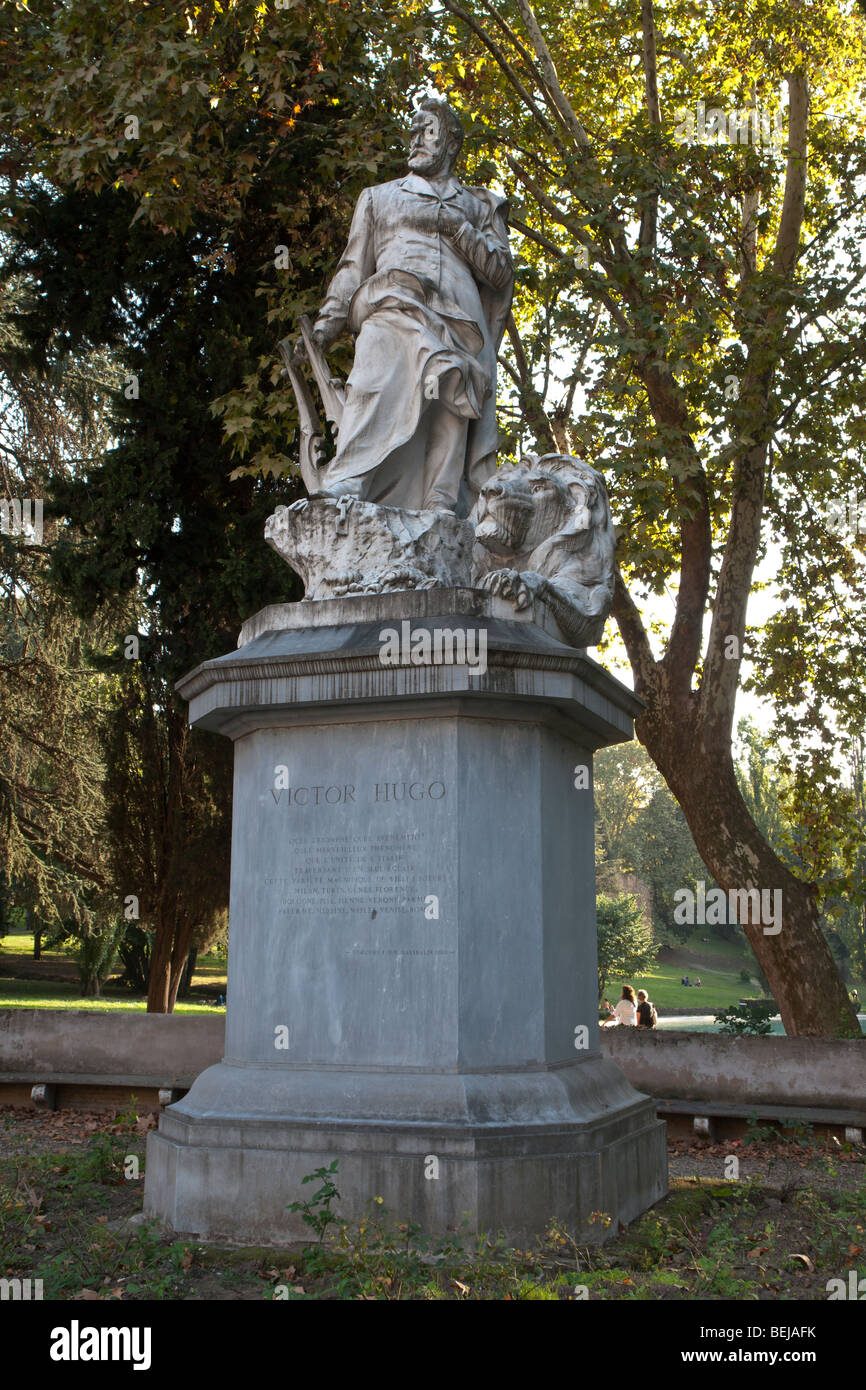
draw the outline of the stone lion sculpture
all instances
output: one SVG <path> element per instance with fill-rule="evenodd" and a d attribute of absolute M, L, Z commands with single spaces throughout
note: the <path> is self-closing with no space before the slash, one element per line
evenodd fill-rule
<path fill-rule="evenodd" d="M 475 585 L 512 601 L 517 609 L 526 608 L 531 602 L 542 603 L 554 618 L 564 640 L 576 648 L 598 644 L 613 600 L 615 536 L 606 488 L 600 474 L 574 456 L 555 454 L 524 456 L 517 467 L 502 467 L 484 484 L 471 518 L 475 526 Z"/>

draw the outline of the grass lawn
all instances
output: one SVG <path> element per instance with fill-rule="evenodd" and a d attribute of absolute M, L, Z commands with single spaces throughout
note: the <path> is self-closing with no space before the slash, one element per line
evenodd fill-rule
<path fill-rule="evenodd" d="M 6 930 L 0 941 L 0 962 L 4 955 L 27 955 L 32 961 L 35 941 L 34 934 L 23 929 L 11 928 Z M 41 952 L 41 960 L 66 964 L 71 963 L 71 957 L 61 948 L 49 949 L 43 948 Z"/>
<path fill-rule="evenodd" d="M 699 928 L 678 950 L 677 962 L 656 962 L 649 972 L 627 980 L 609 979 L 604 993 L 613 1003 L 620 997 L 623 983 L 631 983 L 636 990 L 645 988 L 661 1014 L 673 1010 L 715 1010 L 733 1006 L 742 998 L 761 998 L 760 987 L 739 980 L 742 969 L 754 970 L 754 959 L 744 940 L 731 942 L 704 938 L 705 928 Z M 33 934 L 12 928 L 0 942 L 0 1006 L 79 1008 L 116 1011 L 144 1011 L 147 1003 L 109 985 L 101 999 L 82 999 L 76 981 L 23 980 L 3 977 L 4 955 L 28 955 L 32 960 Z M 225 993 L 227 976 L 226 957 L 214 954 L 198 957 L 192 986 Z M 217 1013 L 225 1010 L 209 1002 L 183 1001 L 176 1006 L 176 1013 Z M 64 951 L 43 951 L 42 956 L 48 967 L 54 963 L 69 965 L 71 961 Z M 685 987 L 680 982 L 684 975 L 702 980 L 702 988 Z M 695 956 L 699 959 L 712 958 L 711 966 L 690 963 Z M 866 998 L 866 982 L 856 981 L 862 999 Z"/>
<path fill-rule="evenodd" d="M 199 984 L 213 986 L 222 986 L 224 991 L 227 977 L 227 964 L 226 957 L 213 954 L 206 954 L 197 957 L 195 970 L 192 979 L 193 986 Z"/>
<path fill-rule="evenodd" d="M 661 1013 L 670 1010 L 695 1010 L 728 1008 L 744 997 L 761 997 L 760 987 L 753 983 L 747 984 L 739 978 L 743 969 L 754 971 L 754 959 L 744 940 L 729 942 L 714 938 L 704 941 L 705 931 L 703 927 L 677 948 L 677 961 L 656 961 L 648 972 L 627 980 L 609 979 L 604 994 L 614 1003 L 621 995 L 622 985 L 629 982 L 636 990 L 644 988 Z M 686 974 L 692 982 L 698 976 L 702 982 L 702 988 L 686 987 L 680 982 Z M 713 962 L 708 965 L 692 963 L 695 957 Z"/>
<path fill-rule="evenodd" d="M 0 978 L 0 1008 L 18 1007 L 35 1008 L 83 1009 L 101 1012 L 146 1012 L 146 1000 L 133 997 L 124 992 L 108 990 L 105 996 L 98 998 L 83 998 L 80 993 L 80 987 L 74 982 L 20 980 L 12 978 Z M 208 1003 L 188 1002 L 178 1002 L 175 1008 L 176 1014 L 225 1014 L 225 1008 Z"/>
<path fill-rule="evenodd" d="M 70 955 L 62 949 L 42 950 L 40 962 L 33 960 L 34 934 L 26 930 L 11 928 L 0 941 L 0 1007 L 78 1008 L 99 1011 L 146 1011 L 146 998 L 131 995 L 109 983 L 100 998 L 82 998 L 76 977 L 65 980 L 18 978 L 4 974 L 4 959 L 9 959 L 11 969 L 13 957 L 26 957 L 37 971 L 42 964 L 50 975 L 53 966 L 64 966 L 73 973 L 75 965 Z M 225 958 L 215 954 L 205 954 L 198 958 L 192 980 L 193 987 L 205 987 L 213 994 L 226 991 L 227 970 Z M 209 999 L 181 1001 L 176 1005 L 175 1012 L 181 1014 L 224 1013 L 224 1006 L 218 1007 Z"/>
<path fill-rule="evenodd" d="M 628 979 L 610 978 L 605 988 L 605 996 L 613 1003 L 620 998 L 623 984 L 631 984 L 635 990 L 645 989 L 661 1015 L 667 1010 L 692 1011 L 711 1009 L 716 1010 L 734 1006 L 742 998 L 764 998 L 760 986 L 756 982 L 754 956 L 745 941 L 726 942 L 715 938 L 704 940 L 706 929 L 702 927 L 677 949 L 677 961 L 656 961 L 648 972 Z M 699 976 L 703 987 L 685 986 L 680 981 L 687 974 L 691 982 Z M 866 988 L 862 981 L 855 980 L 852 987 L 858 988 L 862 1001 L 866 996 Z M 752 974 L 752 983 L 747 983 L 739 978 L 743 968 Z M 710 959 L 710 966 L 699 963 Z"/>
<path fill-rule="evenodd" d="M 636 989 L 645 989 L 661 1013 L 666 1009 L 689 1009 L 724 1008 L 734 1005 L 743 997 L 761 997 L 761 990 L 753 984 L 747 985 L 739 980 L 739 967 L 731 971 L 699 969 L 687 971 L 691 981 L 698 975 L 702 981 L 702 988 L 682 986 L 681 979 L 688 969 L 680 965 L 656 964 L 650 972 L 628 981 Z M 622 982 L 616 982 L 617 998 L 621 993 Z"/>

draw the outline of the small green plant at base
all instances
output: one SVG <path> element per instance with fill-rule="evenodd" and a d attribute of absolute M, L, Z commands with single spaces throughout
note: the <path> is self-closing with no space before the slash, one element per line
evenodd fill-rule
<path fill-rule="evenodd" d="M 139 1114 L 137 1108 L 137 1098 L 133 1093 L 129 1098 L 130 1109 L 122 1111 L 117 1114 L 115 1120 L 115 1125 L 118 1130 L 125 1132 L 135 1132 L 139 1119 Z"/>
<path fill-rule="evenodd" d="M 529 1280 L 522 1280 L 518 1287 L 516 1299 L 520 1301 L 559 1301 L 559 1295 L 552 1288 L 534 1284 Z"/>
<path fill-rule="evenodd" d="M 338 1160 L 334 1159 L 328 1168 L 321 1167 L 302 1179 L 302 1185 L 319 1180 L 321 1185 L 316 1193 L 306 1202 L 295 1202 L 288 1205 L 287 1210 L 292 1213 L 299 1213 L 303 1221 L 317 1234 L 321 1245 L 329 1225 L 338 1223 L 338 1218 L 331 1210 L 331 1201 L 339 1200 L 340 1194 L 333 1180 L 338 1171 Z"/>

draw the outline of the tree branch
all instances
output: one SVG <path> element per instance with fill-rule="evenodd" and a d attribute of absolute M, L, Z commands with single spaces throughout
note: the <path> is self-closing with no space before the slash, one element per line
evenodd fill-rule
<path fill-rule="evenodd" d="M 661 127 L 661 118 L 658 91 L 656 38 L 652 0 L 641 0 L 642 40 L 642 56 L 645 81 L 646 107 L 650 126 Z M 658 194 L 653 192 L 642 212 L 639 244 L 640 248 L 655 247 L 657 234 Z"/>
<path fill-rule="evenodd" d="M 751 344 L 743 390 L 745 424 L 740 433 L 750 442 L 734 467 L 731 519 L 717 587 L 706 662 L 701 685 L 701 720 L 715 739 L 730 739 L 743 652 L 747 608 L 760 539 L 763 514 L 767 447 L 765 424 L 772 383 L 783 340 L 774 341 L 783 311 L 772 308 Z M 804 216 L 808 134 L 808 85 L 804 76 L 789 74 L 789 150 L 785 188 L 774 256 L 775 273 L 790 279 L 796 266 Z M 748 421 L 755 421 L 754 433 L 748 427 Z"/>
<path fill-rule="evenodd" d="M 541 128 L 556 147 L 567 159 L 568 155 L 558 136 L 534 101 L 531 94 L 521 81 L 501 47 L 469 13 L 452 0 L 443 0 L 444 7 L 457 17 L 474 33 L 495 59 L 516 92 L 538 122 Z"/>
<path fill-rule="evenodd" d="M 556 443 L 546 411 L 543 397 L 536 389 L 532 379 L 531 371 L 513 313 L 509 313 L 507 325 L 507 333 L 513 349 L 520 379 L 518 387 L 523 414 L 526 422 L 533 431 L 537 442 L 541 445 L 544 452 L 555 451 Z"/>
<path fill-rule="evenodd" d="M 562 90 L 553 60 L 535 15 L 527 0 L 516 0 L 517 6 L 528 32 L 547 85 L 556 104 L 571 134 L 581 149 L 590 149 L 590 142 L 587 134 Z"/>
<path fill-rule="evenodd" d="M 623 640 L 632 670 L 636 694 L 642 698 L 649 694 L 657 678 L 656 664 L 645 628 L 639 612 L 617 566 L 612 612 Z"/>
<path fill-rule="evenodd" d="M 809 92 L 807 78 L 800 74 L 788 74 L 787 81 L 789 96 L 789 139 L 785 189 L 776 242 L 774 261 L 777 273 L 788 274 L 793 268 L 797 259 L 804 214 L 807 173 L 807 159 Z"/>
<path fill-rule="evenodd" d="M 563 130 L 570 135 L 570 130 L 540 71 L 534 61 L 529 51 L 512 28 L 489 0 L 480 0 L 483 7 L 517 50 L 533 79 L 544 96 L 547 106 Z"/>

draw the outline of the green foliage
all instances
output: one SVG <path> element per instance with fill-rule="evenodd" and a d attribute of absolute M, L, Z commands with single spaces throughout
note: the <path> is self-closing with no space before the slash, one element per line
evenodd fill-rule
<path fill-rule="evenodd" d="M 679 924 L 674 920 L 675 894 L 679 888 L 690 887 L 694 891 L 697 881 L 709 878 L 694 847 L 693 840 L 681 810 L 666 787 L 658 787 L 635 827 L 635 837 L 638 842 L 636 854 L 641 872 L 651 885 L 654 928 L 658 939 L 667 942 L 686 939 L 693 928 Z"/>
<path fill-rule="evenodd" d="M 644 748 L 637 742 L 602 750 L 595 757 L 594 778 L 596 813 L 596 871 L 599 888 L 608 893 L 622 888 L 624 875 L 636 874 L 649 888 L 654 935 L 661 942 L 685 940 L 693 929 L 674 921 L 674 893 L 681 887 L 695 888 L 698 880 L 707 877 L 682 812 L 652 764 Z"/>
<path fill-rule="evenodd" d="M 71 953 L 78 969 L 82 985 L 82 995 L 86 997 L 98 996 L 104 983 L 116 966 L 118 955 L 126 929 L 124 918 L 115 918 L 92 928 L 79 936 L 77 943 Z"/>
<path fill-rule="evenodd" d="M 768 1035 L 771 1031 L 770 1019 L 778 1011 L 774 1000 L 740 1000 L 738 1004 L 715 1013 L 715 1021 L 720 1025 L 719 1032 L 729 1034 Z"/>
<path fill-rule="evenodd" d="M 611 895 L 601 894 L 597 899 L 596 907 L 598 924 L 598 998 L 601 1003 L 607 981 L 615 977 L 623 980 L 648 968 L 656 958 L 658 947 L 653 940 L 652 929 L 645 919 L 641 906 L 632 895 L 624 894 Z"/>
<path fill-rule="evenodd" d="M 0 589 L 4 598 L 0 624 L 0 718 L 5 733 L 0 744 L 0 856 L 5 867 L 2 900 L 7 914 L 18 908 L 35 912 L 44 929 L 88 930 L 105 906 L 106 872 L 103 843 L 102 763 L 98 739 L 110 693 L 92 655 L 105 648 L 110 614 L 83 620 L 55 589 L 51 579 L 50 548 L 58 529 L 45 515 L 41 537 L 0 533 Z M 108 442 L 105 402 L 112 376 L 110 363 L 100 352 L 56 359 L 50 372 L 41 373 L 26 358 L 25 344 L 16 323 L 27 296 L 20 277 L 0 284 L 0 446 L 5 496 L 43 500 L 51 479 L 72 471 L 73 459 L 100 449 Z"/>
<path fill-rule="evenodd" d="M 40 176 L 54 187 L 89 195 L 83 223 L 67 218 L 69 242 L 62 266 L 74 278 L 75 324 L 79 331 L 97 327 L 104 310 L 91 299 L 93 255 L 105 252 L 101 270 L 112 298 L 111 320 L 118 333 L 134 300 L 132 261 L 154 286 L 169 287 L 161 267 L 173 248 L 185 247 L 188 272 L 197 266 L 200 292 L 208 298 L 216 290 L 240 306 L 233 326 L 188 298 L 179 319 L 160 303 L 156 322 L 195 334 L 197 324 L 227 338 L 230 371 L 197 396 L 203 415 L 218 397 L 229 447 L 256 472 L 284 473 L 292 467 L 288 438 L 297 421 L 292 396 L 281 376 L 274 345 L 319 298 L 324 273 L 332 267 L 337 223 L 347 227 L 354 197 L 371 176 L 396 173 L 403 158 L 400 116 L 413 81 L 411 52 L 428 25 L 405 16 L 401 6 L 303 0 L 276 12 L 251 0 L 199 9 L 193 19 L 165 0 L 139 8 L 88 1 L 72 10 L 60 0 L 49 0 L 36 11 L 7 7 L 0 15 L 0 55 L 16 54 L 15 62 L 0 60 L 0 118 L 32 160 L 38 149 Z M 103 226 L 105 205 L 116 207 L 119 220 L 113 228 Z M 278 264 L 277 247 L 288 250 L 288 267 Z M 173 384 L 182 393 L 182 369 Z"/>
<path fill-rule="evenodd" d="M 87 807 L 90 840 L 105 848 L 100 880 L 111 919 L 130 894 L 140 899 L 125 962 L 136 982 L 149 967 L 151 1008 L 171 1008 L 189 948 L 203 945 L 224 929 L 228 892 L 231 749 L 225 741 L 191 732 L 173 683 L 190 668 L 233 647 L 241 621 L 262 605 L 299 596 L 297 580 L 262 540 L 265 517 L 298 494 L 296 481 L 274 481 L 289 470 L 295 409 L 274 345 L 317 300 L 332 264 L 336 225 L 347 221 L 357 189 L 397 154 L 395 106 L 404 59 L 385 67 L 375 47 L 378 27 L 403 24 L 400 10 L 312 0 L 275 13 L 246 0 L 187 16 L 168 3 L 139 6 L 46 3 L 0 10 L 0 117 L 11 141 L 0 194 L 1 282 L 20 287 L 12 320 L 25 379 L 57 376 L 65 363 L 109 362 L 101 415 L 104 433 L 71 450 L 75 466 L 60 468 L 58 450 L 48 459 L 40 494 L 57 523 L 42 564 L 70 643 L 82 645 L 75 625 L 102 622 L 110 633 L 93 657 L 111 705 L 100 725 L 91 720 L 86 753 L 58 737 L 41 801 Z M 49 715 L 49 741 L 62 722 L 57 693 L 70 688 L 63 650 L 45 665 L 47 692 L 30 679 L 28 698 Z M 66 876 L 77 897 L 87 858 L 80 853 Z M 56 895 L 61 870 L 54 854 L 45 899 Z M 39 834 L 20 837 L 19 859 L 39 843 Z M 243 457 L 250 475 L 229 476 Z"/>
<path fill-rule="evenodd" d="M 288 1211 L 301 1214 L 302 1219 L 317 1235 L 320 1243 L 323 1242 L 328 1227 L 338 1222 L 338 1218 L 331 1210 L 332 1201 L 339 1200 L 340 1194 L 333 1179 L 338 1171 L 339 1161 L 335 1158 L 327 1168 L 321 1167 L 302 1179 L 302 1185 L 319 1179 L 320 1185 L 317 1191 L 305 1202 L 296 1201 L 286 1206 Z"/>
<path fill-rule="evenodd" d="M 119 945 L 119 956 L 123 969 L 123 981 L 134 994 L 146 994 L 148 986 L 150 958 L 154 933 L 147 931 L 134 922 L 128 922 L 126 931 Z"/>
<path fill-rule="evenodd" d="M 596 864 L 612 866 L 626 873 L 640 868 L 639 849 L 641 837 L 638 827 L 642 816 L 662 781 L 643 748 L 636 740 L 599 750 L 594 757 L 593 778 L 596 824 Z"/>

